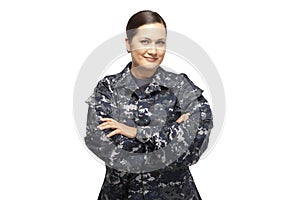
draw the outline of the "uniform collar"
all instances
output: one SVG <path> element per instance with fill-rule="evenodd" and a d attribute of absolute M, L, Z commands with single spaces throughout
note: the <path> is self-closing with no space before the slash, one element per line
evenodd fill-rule
<path fill-rule="evenodd" d="M 138 87 L 131 75 L 130 70 L 131 62 L 129 62 L 125 68 L 124 68 L 120 74 L 121 75 L 115 86 L 115 88 L 124 88 L 128 89 L 132 91 L 134 91 L 139 88 Z"/>
<path fill-rule="evenodd" d="M 148 86 L 145 91 L 146 94 L 150 94 L 152 92 L 157 91 L 161 91 L 161 87 L 165 87 L 168 88 L 172 87 L 172 84 L 174 87 L 174 82 L 173 84 L 171 80 L 169 80 L 168 72 L 163 69 L 163 68 L 159 66 L 156 71 L 153 77 L 151 82 Z M 124 87 L 129 90 L 134 91 L 138 89 L 138 87 L 131 75 L 130 71 L 130 67 L 132 62 L 129 62 L 126 67 L 125 67 L 121 73 L 121 77 L 120 78 L 116 84 L 115 87 Z"/>

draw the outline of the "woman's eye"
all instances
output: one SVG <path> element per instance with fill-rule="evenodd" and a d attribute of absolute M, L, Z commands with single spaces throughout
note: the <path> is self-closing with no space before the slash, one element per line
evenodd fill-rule
<path fill-rule="evenodd" d="M 147 40 L 143 40 L 139 42 L 141 42 L 141 44 L 146 45 L 148 45 L 150 42 Z"/>
<path fill-rule="evenodd" d="M 156 43 L 160 46 L 161 46 L 165 45 L 165 41 L 159 41 Z"/>

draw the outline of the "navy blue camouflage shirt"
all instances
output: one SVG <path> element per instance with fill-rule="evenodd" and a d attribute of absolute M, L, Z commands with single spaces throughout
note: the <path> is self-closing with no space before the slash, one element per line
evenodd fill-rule
<path fill-rule="evenodd" d="M 150 83 L 142 87 L 137 84 L 130 71 L 131 63 L 129 63 L 120 73 L 108 76 L 99 81 L 93 93 L 86 101 L 89 105 L 85 141 L 88 148 L 96 155 L 106 163 L 106 175 L 98 199 L 105 200 L 140 200 L 144 199 L 155 200 L 197 200 L 201 199 L 189 169 L 191 165 L 195 164 L 207 147 L 211 130 L 213 126 L 211 109 L 207 101 L 202 95 L 203 91 L 199 88 L 184 74 L 177 74 L 166 71 L 159 66 Z M 131 139 L 119 134 L 115 135 L 110 138 L 105 136 L 113 130 L 111 129 L 100 130 L 96 127 L 101 123 L 101 118 L 112 118 L 121 123 L 137 128 L 136 138 Z M 188 119 L 180 123 L 175 122 L 181 115 L 189 113 Z"/>

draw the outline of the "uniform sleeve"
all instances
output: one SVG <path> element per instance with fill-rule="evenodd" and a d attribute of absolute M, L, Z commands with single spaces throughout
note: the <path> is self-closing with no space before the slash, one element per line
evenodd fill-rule
<path fill-rule="evenodd" d="M 86 103 L 89 105 L 87 117 L 86 131 L 85 142 L 88 148 L 97 156 L 101 159 L 108 165 L 112 167 L 120 165 L 122 156 L 121 155 L 127 152 L 138 151 L 143 149 L 143 144 L 139 141 L 135 139 L 130 139 L 122 135 L 118 134 L 110 138 L 107 138 L 106 135 L 114 129 L 109 129 L 101 130 L 96 127 L 103 122 L 100 120 L 103 118 L 113 118 L 113 111 L 115 108 L 115 104 L 112 96 L 113 92 L 108 80 L 104 79 L 99 82 L 94 90 L 93 94 L 87 99 Z M 122 162 L 125 163 L 125 161 Z"/>
<path fill-rule="evenodd" d="M 137 139 L 142 142 L 151 143 L 155 146 L 155 149 L 161 149 L 166 146 L 169 150 L 165 153 L 166 157 L 162 158 L 171 161 L 176 161 L 172 164 L 179 165 L 185 165 L 189 166 L 196 163 L 207 147 L 209 139 L 210 132 L 213 126 L 213 120 L 211 110 L 209 104 L 202 94 L 203 91 L 192 83 L 185 74 L 182 74 L 182 81 L 177 86 L 179 89 L 177 94 L 178 100 L 178 105 L 180 108 L 182 114 L 189 113 L 189 117 L 186 121 L 179 123 L 174 122 L 170 124 L 166 124 L 163 126 L 137 126 Z"/>

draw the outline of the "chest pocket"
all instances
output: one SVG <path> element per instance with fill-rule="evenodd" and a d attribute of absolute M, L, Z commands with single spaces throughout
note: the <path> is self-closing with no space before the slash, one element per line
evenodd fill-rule
<path fill-rule="evenodd" d="M 166 89 L 165 90 L 157 91 L 152 93 L 145 98 L 137 99 L 137 109 L 134 115 L 134 120 L 137 125 L 142 126 L 162 126 L 176 121 L 181 114 L 179 107 L 177 105 L 177 97 L 170 90 Z"/>
<path fill-rule="evenodd" d="M 178 108 L 177 98 L 172 91 L 167 89 L 162 90 L 153 92 L 147 95 L 139 95 L 135 93 L 128 94 L 123 96 L 118 95 L 118 109 L 117 109 L 119 121 L 127 124 L 133 126 L 135 125 L 140 126 L 162 126 L 169 123 L 175 122 L 181 114 L 179 106 Z"/>

